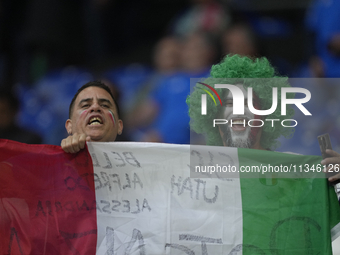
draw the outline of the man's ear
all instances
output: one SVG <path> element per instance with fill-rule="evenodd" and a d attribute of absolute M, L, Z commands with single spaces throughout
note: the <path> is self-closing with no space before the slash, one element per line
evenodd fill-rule
<path fill-rule="evenodd" d="M 65 128 L 66 128 L 68 134 L 71 135 L 72 135 L 72 120 L 70 119 L 68 119 L 65 124 Z"/>
<path fill-rule="evenodd" d="M 123 122 L 120 118 L 118 121 L 118 135 L 121 135 L 123 130 Z"/>

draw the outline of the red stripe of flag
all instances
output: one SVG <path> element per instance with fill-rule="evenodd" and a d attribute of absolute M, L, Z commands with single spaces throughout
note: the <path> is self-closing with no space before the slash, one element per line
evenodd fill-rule
<path fill-rule="evenodd" d="M 87 150 L 83 150 L 76 154 L 65 154 L 59 146 L 45 145 L 29 145 L 0 139 L 0 254 L 47 254 L 51 255 L 86 254 L 96 254 L 97 231 L 95 193 L 92 160 Z"/>

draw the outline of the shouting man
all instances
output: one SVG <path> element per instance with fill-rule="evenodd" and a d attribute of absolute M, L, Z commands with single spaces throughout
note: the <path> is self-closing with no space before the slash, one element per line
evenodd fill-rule
<path fill-rule="evenodd" d="M 85 142 L 87 141 L 110 142 L 115 141 L 117 134 L 120 135 L 123 129 L 123 123 L 119 116 L 119 108 L 109 87 L 99 81 L 93 81 L 87 83 L 81 87 L 72 99 L 69 109 L 69 119 L 66 121 L 65 126 L 69 136 L 61 141 L 61 146 L 65 152 L 74 153 L 85 147 Z"/>

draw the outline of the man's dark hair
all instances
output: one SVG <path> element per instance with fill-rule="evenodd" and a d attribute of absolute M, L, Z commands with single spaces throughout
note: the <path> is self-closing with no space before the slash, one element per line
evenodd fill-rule
<path fill-rule="evenodd" d="M 76 99 L 80 92 L 89 87 L 97 87 L 101 88 L 105 90 L 109 93 L 113 100 L 117 110 L 118 117 L 119 119 L 120 113 L 120 112 L 118 104 L 115 99 L 110 88 L 106 85 L 100 81 L 91 81 L 81 86 L 83 87 L 79 88 L 77 92 L 74 96 L 70 104 L 69 109 L 69 118 L 71 118 L 72 113 Z"/>

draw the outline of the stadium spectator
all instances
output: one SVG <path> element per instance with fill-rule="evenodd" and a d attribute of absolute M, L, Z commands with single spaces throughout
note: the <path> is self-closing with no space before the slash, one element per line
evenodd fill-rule
<path fill-rule="evenodd" d="M 123 128 L 123 124 L 119 114 L 119 108 L 109 87 L 98 81 L 97 81 L 87 83 L 80 88 L 72 100 L 69 109 L 69 119 L 65 122 L 65 127 L 69 135 L 69 136 L 61 141 L 61 146 L 65 152 L 75 153 L 84 148 L 86 140 L 87 141 L 110 142 L 115 141 L 117 135 L 121 135 Z"/>
<path fill-rule="evenodd" d="M 16 120 L 20 104 L 18 100 L 15 95 L 7 90 L 2 90 L 0 93 L 0 138 L 12 140 L 24 143 L 33 144 L 38 144 L 42 143 L 42 137 L 38 134 L 34 132 L 19 126 L 16 122 Z"/>
<path fill-rule="evenodd" d="M 320 0 L 314 0 L 311 4 L 306 17 L 306 23 L 309 30 L 314 36 L 314 54 L 310 60 L 310 66 L 315 77 L 340 77 L 340 6 L 340 2 L 332 0 L 328 1 Z"/>

